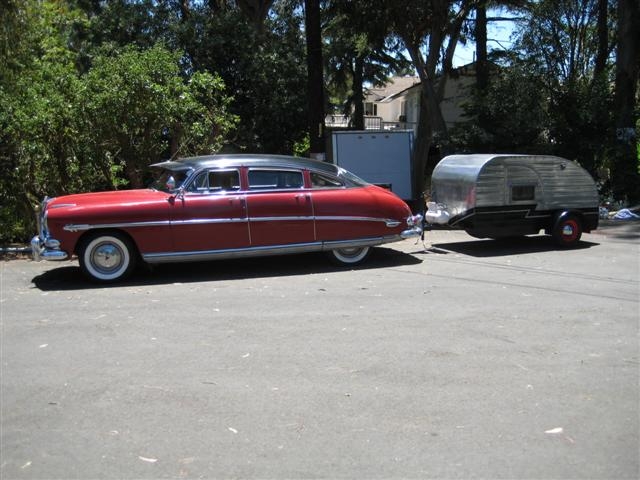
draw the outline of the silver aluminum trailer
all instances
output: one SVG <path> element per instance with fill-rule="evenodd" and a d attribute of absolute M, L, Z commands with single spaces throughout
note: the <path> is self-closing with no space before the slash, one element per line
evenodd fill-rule
<path fill-rule="evenodd" d="M 543 230 L 552 236 L 559 245 L 569 247 L 578 243 L 582 234 L 597 228 L 599 199 L 596 185 L 589 173 L 577 164 L 566 159 L 553 156 L 497 154 L 473 154 L 469 155 L 453 155 L 443 158 L 434 169 L 431 184 L 431 197 L 425 217 L 426 225 L 461 229 L 478 238 L 499 238 L 535 234 Z"/>

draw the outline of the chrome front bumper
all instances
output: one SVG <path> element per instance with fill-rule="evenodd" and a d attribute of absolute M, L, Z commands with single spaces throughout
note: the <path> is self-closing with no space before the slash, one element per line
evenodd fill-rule
<path fill-rule="evenodd" d="M 34 261 L 48 260 L 55 261 L 65 260 L 69 258 L 69 254 L 59 249 L 59 241 L 52 239 L 43 240 L 37 235 L 31 239 L 31 247 L 32 257 Z"/>

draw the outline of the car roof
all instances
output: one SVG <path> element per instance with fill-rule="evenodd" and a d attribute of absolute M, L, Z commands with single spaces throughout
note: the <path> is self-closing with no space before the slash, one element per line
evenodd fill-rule
<path fill-rule="evenodd" d="M 268 167 L 304 169 L 314 170 L 328 173 L 336 175 L 339 171 L 338 167 L 333 164 L 305 158 L 281 155 L 255 154 L 215 154 L 210 155 L 179 158 L 179 159 L 162 162 L 151 165 L 153 167 L 163 168 L 174 171 L 189 169 L 198 170 L 202 168 L 224 168 L 245 166 L 246 167 Z"/>

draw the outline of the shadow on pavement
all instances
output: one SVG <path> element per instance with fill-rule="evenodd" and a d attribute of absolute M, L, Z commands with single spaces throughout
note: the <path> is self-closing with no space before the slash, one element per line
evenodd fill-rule
<path fill-rule="evenodd" d="M 601 220 L 598 229 L 592 232 L 593 235 L 604 235 L 611 239 L 622 241 L 636 241 L 640 240 L 640 220 L 629 220 L 625 221 L 619 220 Z"/>
<path fill-rule="evenodd" d="M 92 283 L 85 278 L 77 264 L 51 269 L 33 278 L 32 282 L 39 289 L 45 291 L 57 291 L 156 285 L 179 283 L 191 283 L 209 281 L 219 281 L 305 275 L 350 270 L 366 270 L 417 264 L 423 261 L 411 255 L 390 248 L 378 247 L 373 249 L 370 257 L 363 265 L 348 267 L 335 266 L 322 254 L 308 254 L 211 261 L 203 262 L 162 264 L 153 266 L 141 266 L 125 281 L 112 284 Z"/>
<path fill-rule="evenodd" d="M 552 237 L 544 235 L 538 235 L 495 240 L 487 239 L 478 239 L 462 242 L 432 244 L 432 247 L 426 251 L 432 253 L 446 253 L 453 252 L 476 257 L 495 257 L 528 254 L 539 253 L 549 251 L 554 251 L 563 250 L 554 243 Z M 600 244 L 582 240 L 578 245 L 570 250 L 575 250 L 588 249 Z"/>

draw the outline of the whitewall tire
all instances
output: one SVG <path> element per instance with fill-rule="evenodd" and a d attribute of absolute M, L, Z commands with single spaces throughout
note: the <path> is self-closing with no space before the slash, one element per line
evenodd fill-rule
<path fill-rule="evenodd" d="M 365 261 L 371 253 L 371 247 L 366 246 L 364 247 L 359 247 L 336 249 L 331 250 L 327 252 L 332 262 L 338 265 L 358 265 Z"/>
<path fill-rule="evenodd" d="M 100 233 L 92 234 L 83 241 L 78 251 L 78 255 L 80 266 L 84 274 L 92 280 L 105 283 L 118 281 L 127 277 L 132 271 L 136 262 L 136 253 L 131 241 L 125 235 L 115 232 L 113 233 Z"/>

